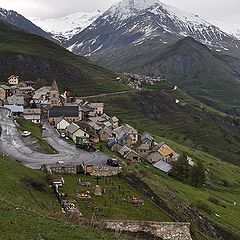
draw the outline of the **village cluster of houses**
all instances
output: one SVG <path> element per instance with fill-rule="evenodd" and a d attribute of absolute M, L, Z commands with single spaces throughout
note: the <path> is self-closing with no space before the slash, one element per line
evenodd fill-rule
<path fill-rule="evenodd" d="M 179 158 L 179 154 L 174 151 L 171 147 L 164 142 L 156 143 L 152 137 L 147 134 L 139 134 L 137 130 L 128 124 L 120 124 L 119 119 L 115 116 L 108 116 L 104 111 L 104 103 L 91 103 L 78 98 L 76 99 L 69 97 L 67 92 L 60 94 L 56 81 L 53 82 L 52 86 L 46 86 L 36 90 L 33 87 L 33 83 L 29 82 L 21 82 L 19 76 L 10 76 L 8 80 L 8 86 L 0 86 L 0 97 L 5 107 L 11 110 L 13 114 L 21 115 L 26 119 L 35 123 L 41 123 L 43 116 L 47 117 L 49 123 L 55 126 L 58 131 L 65 134 L 69 138 L 76 142 L 78 138 L 88 138 L 92 143 L 96 143 L 100 141 L 106 142 L 108 147 L 113 151 L 118 152 L 119 156 L 132 162 L 139 162 L 143 159 L 145 159 L 156 167 L 167 173 L 172 169 L 171 163 Z"/>
<path fill-rule="evenodd" d="M 159 77 L 151 77 L 137 74 L 125 73 L 124 74 L 124 78 L 128 79 L 127 80 L 127 86 L 132 89 L 139 90 L 141 91 L 142 90 L 144 85 L 149 85 L 153 86 L 156 83 L 165 80 Z M 124 82 L 123 78 L 119 77 L 118 77 L 115 79 L 119 82 Z"/>
<path fill-rule="evenodd" d="M 65 134 L 75 142 L 76 142 L 77 138 L 89 138 L 92 142 L 96 143 L 100 141 L 106 142 L 108 147 L 114 152 L 118 152 L 119 156 L 132 162 L 140 162 L 143 158 L 157 168 L 167 173 L 172 169 L 171 163 L 179 159 L 179 154 L 174 151 L 171 147 L 164 142 L 156 143 L 150 135 L 146 134 L 139 134 L 137 130 L 128 124 L 120 124 L 119 119 L 114 116 L 112 117 L 107 115 L 104 111 L 104 103 L 91 103 L 77 99 L 74 104 L 66 106 L 56 106 L 49 109 L 48 116 L 48 121 L 52 124 L 60 131 L 64 131 Z"/>

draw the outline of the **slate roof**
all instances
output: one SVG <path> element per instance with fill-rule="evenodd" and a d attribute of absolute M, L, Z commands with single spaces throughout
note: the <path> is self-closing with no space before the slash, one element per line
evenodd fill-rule
<path fill-rule="evenodd" d="M 11 105 L 4 105 L 4 109 L 5 108 L 9 109 L 12 113 L 23 113 L 24 109 L 23 106 Z"/>
<path fill-rule="evenodd" d="M 168 173 L 172 170 L 172 166 L 166 162 L 162 160 L 161 160 L 156 163 L 152 165 L 156 168 L 157 168 L 162 171 L 166 173 Z"/>
<path fill-rule="evenodd" d="M 9 105 L 13 104 L 20 105 L 24 105 L 24 97 L 23 96 L 19 96 L 13 95 L 14 96 L 7 97 L 7 101 Z"/>
<path fill-rule="evenodd" d="M 71 134 L 72 134 L 78 130 L 79 129 L 81 128 L 77 125 L 78 124 L 72 123 L 67 127 L 67 131 Z"/>
<path fill-rule="evenodd" d="M 120 120 L 118 118 L 114 116 L 113 118 L 112 116 L 111 120 L 114 122 L 118 122 Z"/>
<path fill-rule="evenodd" d="M 119 151 L 119 154 L 124 157 L 127 153 L 131 152 L 131 149 L 124 145 Z"/>
<path fill-rule="evenodd" d="M 138 148 L 138 150 L 149 150 L 150 148 L 149 144 L 141 144 Z"/>
<path fill-rule="evenodd" d="M 24 110 L 23 114 L 26 115 L 40 115 L 41 114 L 41 110 L 39 109 L 24 109 Z"/>
<path fill-rule="evenodd" d="M 56 125 L 60 123 L 60 122 L 64 120 L 65 121 L 69 123 L 70 124 L 66 119 L 63 118 L 65 117 L 60 117 L 56 119 L 55 123 Z"/>
<path fill-rule="evenodd" d="M 117 142 L 115 138 L 110 138 L 107 140 L 107 144 L 110 149 L 112 146 L 115 146 L 113 145 L 117 143 Z"/>
<path fill-rule="evenodd" d="M 101 130 L 101 126 L 99 126 L 96 122 L 90 121 L 88 123 L 89 127 L 90 126 L 96 130 Z"/>
<path fill-rule="evenodd" d="M 79 117 L 79 107 L 77 106 L 53 106 L 53 107 L 49 109 L 49 117 Z"/>
<path fill-rule="evenodd" d="M 153 141 L 153 139 L 150 135 L 146 134 L 143 134 L 141 137 L 141 141 L 145 141 L 143 140 L 148 139 L 149 141 Z"/>

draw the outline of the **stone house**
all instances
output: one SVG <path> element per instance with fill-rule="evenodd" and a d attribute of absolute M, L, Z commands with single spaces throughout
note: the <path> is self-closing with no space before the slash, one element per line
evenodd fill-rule
<path fill-rule="evenodd" d="M 123 146 L 118 152 L 121 157 L 131 161 L 134 162 L 140 162 L 141 158 L 141 157 L 138 153 L 126 146 Z"/>
<path fill-rule="evenodd" d="M 172 148 L 165 143 L 166 144 L 161 145 L 158 149 L 157 152 L 161 154 L 160 155 L 165 159 L 166 162 L 167 160 L 168 159 L 173 157 L 175 152 L 174 151 Z"/>
<path fill-rule="evenodd" d="M 159 161 L 162 160 L 168 163 L 178 160 L 178 158 L 181 156 L 177 153 L 169 146 L 164 142 L 162 142 L 154 146 L 151 153 L 147 158 L 147 159 L 150 163 L 154 163 Z"/>
<path fill-rule="evenodd" d="M 24 97 L 22 96 L 18 96 L 15 95 L 7 97 L 7 101 L 9 105 L 16 105 L 21 106 L 25 105 Z"/>
<path fill-rule="evenodd" d="M 110 138 L 107 140 L 107 144 L 108 148 L 112 150 L 113 151 L 119 152 L 118 151 L 124 146 L 117 142 L 118 141 L 114 138 Z"/>
<path fill-rule="evenodd" d="M 141 144 L 141 145 L 137 147 L 137 153 L 144 157 L 146 157 L 148 154 L 150 150 L 150 145 L 146 143 L 145 143 Z"/>
<path fill-rule="evenodd" d="M 94 128 L 95 133 L 99 135 L 102 128 L 99 124 L 93 121 L 88 121 L 87 123 L 93 130 Z"/>
<path fill-rule="evenodd" d="M 11 90 L 12 88 L 8 86 L 4 85 L 1 85 L 0 88 L 0 99 L 4 100 L 4 102 L 7 98 L 8 97 L 11 95 Z"/>
<path fill-rule="evenodd" d="M 20 77 L 18 76 L 12 75 L 6 80 L 8 80 L 8 84 L 13 85 L 18 85 L 20 81 Z"/>
<path fill-rule="evenodd" d="M 112 128 L 114 129 L 119 127 L 119 119 L 118 118 L 114 116 L 114 118 L 113 116 L 110 120 L 111 125 L 112 123 Z"/>
<path fill-rule="evenodd" d="M 110 138 L 112 137 L 112 129 L 111 129 L 107 127 L 103 127 L 100 131 L 100 140 L 105 142 Z"/>
<path fill-rule="evenodd" d="M 151 147 L 149 148 L 153 148 L 155 144 L 154 140 L 151 136 L 147 134 L 143 134 L 141 137 L 141 143 L 143 144 L 147 144 Z"/>
<path fill-rule="evenodd" d="M 83 119 L 85 120 L 89 118 L 89 114 L 92 110 L 92 108 L 86 104 L 87 105 L 82 105 L 80 106 L 82 110 L 83 114 Z"/>
<path fill-rule="evenodd" d="M 27 120 L 28 120 L 36 124 L 42 123 L 41 122 L 41 110 L 39 109 L 24 109 L 23 113 L 23 117 Z"/>
<path fill-rule="evenodd" d="M 65 117 L 59 117 L 61 118 L 57 118 L 55 124 L 56 128 L 59 130 L 66 130 L 67 128 L 70 124 L 66 119 L 63 118 Z"/>
<path fill-rule="evenodd" d="M 130 126 L 131 125 L 126 124 L 114 129 L 113 128 L 112 134 L 113 132 L 113 137 L 115 137 L 118 141 L 119 142 L 123 144 L 127 144 L 129 146 L 136 144 L 138 141 L 138 134 L 137 130 Z"/>
<path fill-rule="evenodd" d="M 14 95 L 22 96 L 26 94 L 31 95 L 32 95 L 35 89 L 34 88 L 30 86 L 25 87 L 21 87 L 17 86 L 19 87 L 14 88 L 12 92 L 13 92 Z"/>
<path fill-rule="evenodd" d="M 66 132 L 67 130 L 67 134 L 69 137 L 70 138 L 75 142 L 76 142 L 76 138 L 79 137 L 85 137 L 90 138 L 90 137 L 89 133 L 85 130 L 80 128 L 76 123 L 72 123 L 67 127 Z"/>
<path fill-rule="evenodd" d="M 91 109 L 90 116 L 92 112 L 93 115 L 97 115 L 99 116 L 103 114 L 104 112 L 104 103 L 90 103 L 89 106 L 90 106 L 92 110 Z"/>
<path fill-rule="evenodd" d="M 52 106 L 48 111 L 48 119 L 49 123 L 54 124 L 54 126 L 56 122 L 59 117 L 63 117 L 66 120 L 70 122 L 77 122 L 81 120 L 82 120 L 82 113 L 80 110 L 79 106 Z"/>
<path fill-rule="evenodd" d="M 147 156 L 147 161 L 152 164 L 157 162 L 161 160 L 162 160 L 162 156 L 159 152 L 155 151 L 157 152 L 153 152 Z"/>

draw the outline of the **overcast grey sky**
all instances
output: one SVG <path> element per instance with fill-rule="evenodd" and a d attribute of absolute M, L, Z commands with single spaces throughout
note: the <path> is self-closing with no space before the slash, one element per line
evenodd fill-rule
<path fill-rule="evenodd" d="M 42 17 L 47 18 L 64 16 L 71 13 L 79 11 L 85 11 L 89 12 L 97 10 L 105 11 L 107 9 L 114 3 L 119 2 L 119 0 L 0 0 L 0 7 L 9 9 L 13 9 L 27 17 Z M 184 10 L 192 12 L 198 14 L 203 18 L 208 19 L 224 20 L 235 22 L 240 24 L 240 0 L 162 0 L 162 2 L 175 6 Z"/>

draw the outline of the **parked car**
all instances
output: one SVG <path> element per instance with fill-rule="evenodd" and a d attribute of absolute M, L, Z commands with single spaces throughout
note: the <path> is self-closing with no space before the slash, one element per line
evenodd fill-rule
<path fill-rule="evenodd" d="M 119 163 L 118 163 L 117 159 L 111 158 L 107 160 L 107 164 L 110 166 L 115 167 L 119 167 Z"/>
<path fill-rule="evenodd" d="M 22 133 L 22 137 L 27 137 L 31 135 L 31 132 L 29 131 L 25 131 L 23 132 Z"/>
<path fill-rule="evenodd" d="M 60 137 L 61 135 L 61 138 L 66 138 L 66 134 L 65 133 L 61 133 Z"/>

